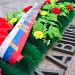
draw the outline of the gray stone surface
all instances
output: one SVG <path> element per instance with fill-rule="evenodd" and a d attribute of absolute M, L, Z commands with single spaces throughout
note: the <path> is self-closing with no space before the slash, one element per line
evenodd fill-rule
<path fill-rule="evenodd" d="M 15 10 L 22 9 L 27 6 L 29 5 L 33 5 L 37 2 L 43 3 L 42 2 L 45 0 L 0 0 L 0 17 L 5 16 L 5 13 L 11 11 Z"/>

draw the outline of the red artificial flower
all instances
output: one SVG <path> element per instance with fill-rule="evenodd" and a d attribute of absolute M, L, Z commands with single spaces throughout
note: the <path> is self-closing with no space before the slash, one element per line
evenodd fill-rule
<path fill-rule="evenodd" d="M 2 23 L 7 22 L 9 22 L 4 18 L 0 17 L 0 23 L 4 22 Z"/>
<path fill-rule="evenodd" d="M 74 8 L 70 5 L 67 5 L 66 8 L 70 11 L 74 10 L 72 9 Z"/>
<path fill-rule="evenodd" d="M 8 34 L 8 32 L 3 30 L 0 30 L 0 36 L 4 35 L 7 36 Z"/>
<path fill-rule="evenodd" d="M 51 13 L 58 14 L 60 14 L 60 9 L 58 8 L 52 8 Z"/>
<path fill-rule="evenodd" d="M 3 30 L 0 30 L 0 46 L 2 43 L 8 35 L 8 32 Z"/>
<path fill-rule="evenodd" d="M 25 12 L 29 11 L 32 7 L 33 6 L 29 6 L 25 8 L 24 7 L 23 12 Z"/>
<path fill-rule="evenodd" d="M 50 0 L 47 0 L 43 3 L 46 4 L 50 3 Z"/>
<path fill-rule="evenodd" d="M 8 31 L 13 29 L 13 26 L 11 24 L 7 23 L 0 23 L 0 29 Z"/>
<path fill-rule="evenodd" d="M 8 23 L 8 21 L 4 18 L 0 18 L 0 46 L 2 43 L 8 35 L 8 31 L 12 29 L 14 27 L 12 25 Z"/>
<path fill-rule="evenodd" d="M 2 35 L 1 37 L 0 35 L 0 45 L 1 45 L 7 36 L 6 35 Z"/>
<path fill-rule="evenodd" d="M 14 27 L 12 25 L 8 23 L 8 21 L 4 18 L 0 18 L 0 31 L 2 29 L 3 30 L 7 30 L 7 31 L 12 29 Z"/>
<path fill-rule="evenodd" d="M 57 2 L 61 2 L 61 0 L 57 0 Z"/>

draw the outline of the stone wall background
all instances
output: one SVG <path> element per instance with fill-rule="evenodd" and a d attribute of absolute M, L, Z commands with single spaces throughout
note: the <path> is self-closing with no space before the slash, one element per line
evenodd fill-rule
<path fill-rule="evenodd" d="M 29 5 L 33 5 L 37 2 L 41 2 L 41 3 L 45 1 L 43 0 L 0 0 L 0 17 L 5 16 L 5 13 L 11 11 L 15 10 L 22 9 L 27 6 Z"/>

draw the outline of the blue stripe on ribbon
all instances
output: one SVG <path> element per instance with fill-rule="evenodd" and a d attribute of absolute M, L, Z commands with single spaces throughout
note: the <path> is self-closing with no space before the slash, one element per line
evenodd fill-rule
<path fill-rule="evenodd" d="M 13 42 L 16 46 L 17 45 L 22 36 L 24 32 L 24 30 L 23 32 L 20 28 L 13 40 Z"/>
<path fill-rule="evenodd" d="M 34 8 L 32 9 L 35 10 L 37 9 L 39 4 Z"/>
<path fill-rule="evenodd" d="M 13 40 L 13 42 L 16 46 L 17 45 L 22 36 L 24 32 L 24 30 L 23 32 L 20 28 L 18 32 L 16 35 Z M 27 25 L 28 25 L 28 23 L 25 19 L 24 24 Z"/>
<path fill-rule="evenodd" d="M 26 19 L 30 20 L 31 18 L 31 16 L 29 14 Z"/>
<path fill-rule="evenodd" d="M 24 24 L 27 26 L 29 24 L 25 19 Z"/>
<path fill-rule="evenodd" d="M 3 57 L 4 60 L 9 61 L 9 60 L 11 56 L 14 51 L 14 49 L 10 46 L 9 46 L 6 51 Z"/>
<path fill-rule="evenodd" d="M 32 12 L 29 14 L 34 14 L 36 12 Z"/>

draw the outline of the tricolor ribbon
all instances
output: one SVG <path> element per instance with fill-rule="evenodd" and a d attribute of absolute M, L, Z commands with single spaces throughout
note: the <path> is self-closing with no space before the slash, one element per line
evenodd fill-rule
<path fill-rule="evenodd" d="M 8 62 L 12 65 L 13 65 L 17 62 L 15 61 L 18 61 L 23 58 L 23 55 L 21 55 L 21 50 L 22 52 L 23 47 L 25 44 L 29 34 L 31 30 L 32 26 L 33 25 L 36 18 L 40 9 L 41 9 L 42 5 L 43 4 L 38 3 L 37 2 L 31 10 L 30 10 L 23 16 L 22 17 L 19 22 L 18 22 L 14 28 L 6 38 L 2 44 L 1 43 L 0 50 L 0 58 L 1 58 Z"/>

